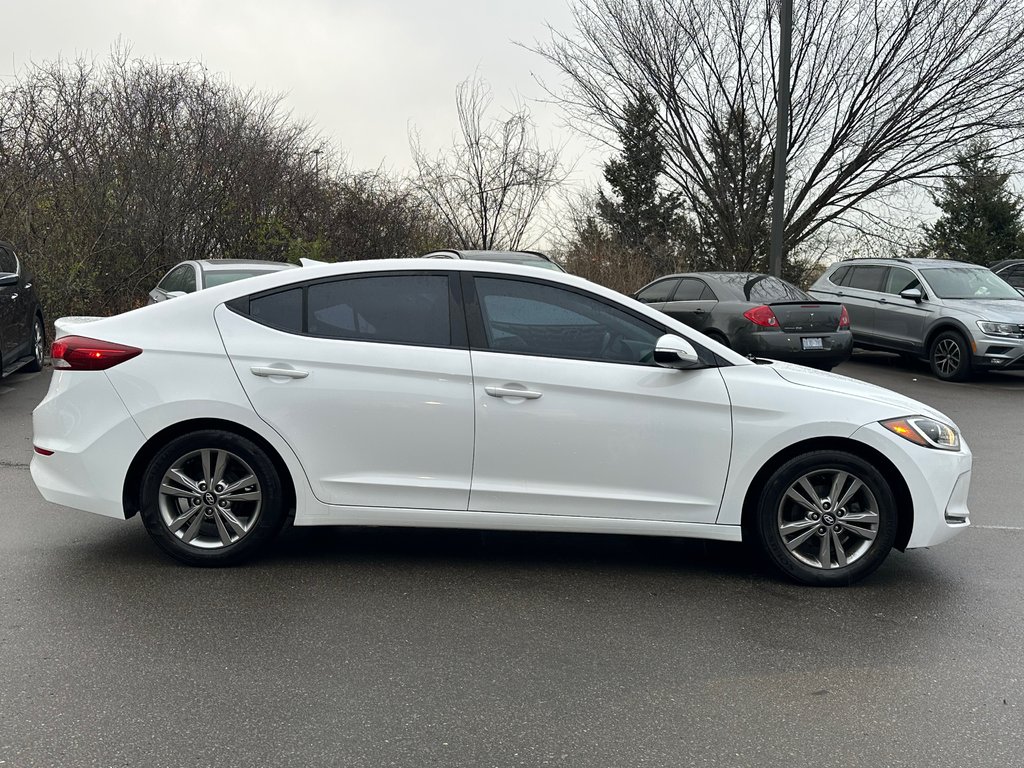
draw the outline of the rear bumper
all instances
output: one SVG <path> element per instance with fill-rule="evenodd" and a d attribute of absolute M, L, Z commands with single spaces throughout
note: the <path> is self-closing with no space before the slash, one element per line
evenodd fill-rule
<path fill-rule="evenodd" d="M 847 360 L 851 355 L 853 344 L 853 338 L 850 331 L 840 331 L 829 333 L 790 333 L 778 330 L 771 330 L 762 332 L 751 332 L 738 339 L 737 352 L 804 365 L 824 365 L 835 366 Z M 821 339 L 822 349 L 805 349 L 803 339 Z"/>
<path fill-rule="evenodd" d="M 130 463 L 146 440 L 103 371 L 54 371 L 48 394 L 33 412 L 33 445 L 54 453 L 45 456 L 35 453 L 30 466 L 33 481 L 46 501 L 111 517 L 124 519 L 123 484 Z M 65 397 L 74 390 L 74 397 Z"/>

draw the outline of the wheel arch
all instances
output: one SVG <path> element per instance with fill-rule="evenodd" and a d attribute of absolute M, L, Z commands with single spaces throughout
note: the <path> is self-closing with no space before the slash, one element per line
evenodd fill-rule
<path fill-rule="evenodd" d="M 170 441 L 185 434 L 207 429 L 215 429 L 233 433 L 250 440 L 263 450 L 274 465 L 280 479 L 285 496 L 286 513 L 289 518 L 294 516 L 296 504 L 296 491 L 293 477 L 281 455 L 269 442 L 252 429 L 235 422 L 213 418 L 198 418 L 177 423 L 164 429 L 150 437 L 137 453 L 128 468 L 123 485 L 122 500 L 125 519 L 131 518 L 139 512 L 141 491 L 140 485 L 143 474 L 150 462 L 159 450 Z"/>
<path fill-rule="evenodd" d="M 852 454 L 868 462 L 881 473 L 889 485 L 895 499 L 898 523 L 894 547 L 901 551 L 905 550 L 913 529 L 914 512 L 913 501 L 909 488 L 896 466 L 883 454 L 864 443 L 849 438 L 831 437 L 818 437 L 795 443 L 779 451 L 760 468 L 749 485 L 744 498 L 741 521 L 744 538 L 752 540 L 758 500 L 772 474 L 780 467 L 791 459 L 809 452 L 825 450 L 841 451 Z"/>
<path fill-rule="evenodd" d="M 936 338 L 943 332 L 952 331 L 956 332 L 962 336 L 971 349 L 971 354 L 976 353 L 976 344 L 970 331 L 961 323 L 953 319 L 947 318 L 939 321 L 933 326 L 929 328 L 924 341 L 924 352 L 925 356 L 930 356 L 932 346 Z"/>

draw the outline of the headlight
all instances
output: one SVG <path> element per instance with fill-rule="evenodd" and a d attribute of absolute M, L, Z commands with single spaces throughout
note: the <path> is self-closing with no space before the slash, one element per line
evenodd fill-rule
<path fill-rule="evenodd" d="M 921 416 L 904 417 L 880 422 L 882 426 L 894 433 L 914 443 L 926 447 L 952 451 L 958 451 L 960 447 L 960 440 L 959 433 L 954 427 L 933 419 Z"/>
<path fill-rule="evenodd" d="M 983 321 L 978 321 L 977 324 L 982 331 L 988 335 L 1006 337 L 1020 338 L 1024 337 L 1024 333 L 1022 333 L 1022 326 L 1018 324 Z"/>

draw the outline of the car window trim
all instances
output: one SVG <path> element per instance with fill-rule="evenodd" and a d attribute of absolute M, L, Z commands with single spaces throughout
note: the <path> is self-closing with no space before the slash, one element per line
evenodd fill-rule
<path fill-rule="evenodd" d="M 276 287 L 247 295 L 225 302 L 224 306 L 252 322 L 261 326 L 281 333 L 326 341 L 336 341 L 381 344 L 442 349 L 470 349 L 465 314 L 462 305 L 462 287 L 458 278 L 459 272 L 443 270 L 405 270 L 373 271 L 323 277 Z M 371 277 L 395 277 L 400 276 L 446 277 L 448 282 L 449 318 L 451 340 L 449 344 L 435 344 L 358 338 L 352 339 L 324 336 L 308 332 L 308 288 L 321 284 Z M 302 290 L 301 331 L 287 330 L 270 325 L 252 317 L 249 310 L 249 301 L 297 288 Z"/>

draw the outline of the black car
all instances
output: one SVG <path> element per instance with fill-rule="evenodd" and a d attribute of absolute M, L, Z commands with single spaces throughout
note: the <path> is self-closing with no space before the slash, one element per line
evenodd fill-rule
<path fill-rule="evenodd" d="M 27 371 L 38 371 L 42 368 L 45 345 L 45 328 L 42 310 L 33 287 L 32 278 L 16 255 L 10 243 L 0 242 L 0 378 L 20 369 Z"/>
<path fill-rule="evenodd" d="M 671 275 L 659 278 L 637 292 L 635 298 L 702 332 L 711 338 L 743 354 L 786 361 L 828 370 L 849 358 L 852 350 L 852 337 L 847 311 L 841 303 L 817 300 L 795 286 L 779 278 L 757 273 L 706 272 Z"/>

